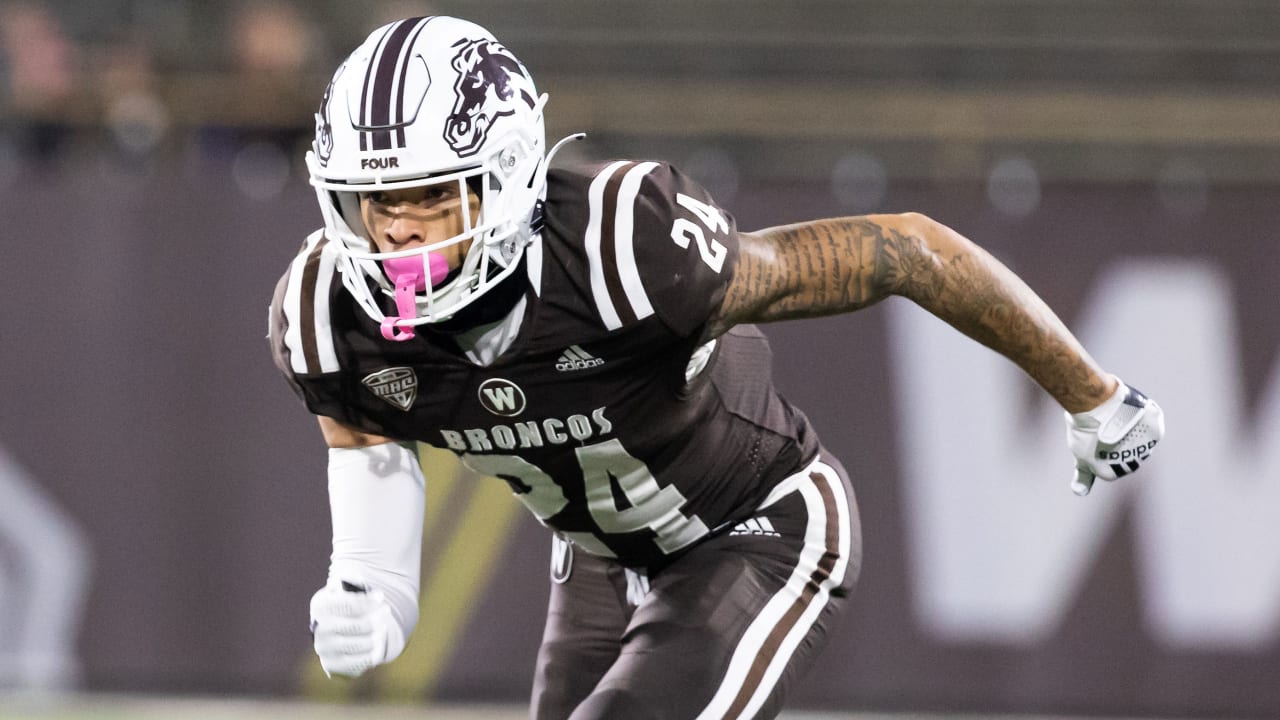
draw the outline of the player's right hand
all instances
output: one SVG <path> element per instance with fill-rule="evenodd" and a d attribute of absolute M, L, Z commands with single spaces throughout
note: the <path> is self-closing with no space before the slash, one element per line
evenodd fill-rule
<path fill-rule="evenodd" d="M 1066 413 L 1069 446 L 1076 458 L 1076 468 L 1071 486 L 1076 495 L 1087 495 L 1092 487 L 1095 479 L 1114 480 L 1137 470 L 1142 462 L 1146 461 L 1165 433 L 1163 412 L 1159 405 L 1139 391 L 1120 382 L 1116 391 L 1109 399 L 1094 409 L 1079 413 Z"/>
<path fill-rule="evenodd" d="M 352 582 L 332 580 L 313 595 L 310 604 L 310 624 L 315 651 L 326 674 L 330 676 L 335 673 L 355 677 L 380 664 L 395 658 L 405 645 L 388 604 L 380 591 Z"/>

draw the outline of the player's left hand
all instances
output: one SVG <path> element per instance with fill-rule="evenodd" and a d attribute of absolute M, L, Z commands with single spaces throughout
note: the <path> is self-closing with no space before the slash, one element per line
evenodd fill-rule
<path fill-rule="evenodd" d="M 404 641 L 392 616 L 390 607 L 379 590 L 344 581 L 332 581 L 313 595 L 310 605 L 310 623 L 315 651 L 326 674 L 330 675 L 334 673 L 356 677 L 376 666 L 394 659 L 404 647 Z"/>
<path fill-rule="evenodd" d="M 1075 474 L 1071 485 L 1073 492 L 1081 496 L 1087 495 L 1092 487 L 1095 479 L 1114 480 L 1136 471 L 1142 462 L 1146 461 L 1165 432 L 1163 412 L 1159 405 L 1139 391 L 1120 382 L 1117 391 L 1097 408 L 1081 413 L 1066 413 L 1069 446 L 1076 458 Z"/>

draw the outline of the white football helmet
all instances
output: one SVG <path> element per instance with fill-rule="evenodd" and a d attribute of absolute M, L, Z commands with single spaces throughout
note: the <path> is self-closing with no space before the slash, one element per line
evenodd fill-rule
<path fill-rule="evenodd" d="M 375 30 L 339 67 L 325 93 L 316 120 L 316 139 L 306 158 L 311 184 L 315 187 L 330 241 L 335 243 L 344 284 L 389 340 L 412 338 L 414 326 L 446 320 L 490 290 L 514 271 L 537 229 L 540 200 L 545 197 L 546 155 L 542 111 L 548 96 L 538 94 L 526 68 L 483 27 L 455 18 L 438 16 L 400 20 Z M 359 212 L 359 193 L 447 182 L 458 182 L 462 203 L 463 233 L 425 247 L 382 253 L 368 236 Z M 471 242 L 460 270 L 445 276 L 440 250 L 450 245 Z M 478 221 L 468 203 L 468 186 L 480 197 Z M 383 312 L 386 296 L 394 299 L 398 316 Z"/>

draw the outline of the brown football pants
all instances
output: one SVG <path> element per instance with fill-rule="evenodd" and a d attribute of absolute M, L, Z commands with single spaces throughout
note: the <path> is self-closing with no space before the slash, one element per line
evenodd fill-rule
<path fill-rule="evenodd" d="M 651 576 L 586 553 L 557 537 L 553 542 L 553 580 L 547 622 L 537 664 L 531 709 L 533 720 L 705 720 L 725 718 L 775 718 L 786 695 L 825 646 L 832 623 L 856 580 L 861 560 L 861 536 L 856 501 L 840 463 L 825 455 L 785 481 L 754 514 L 719 530 Z"/>

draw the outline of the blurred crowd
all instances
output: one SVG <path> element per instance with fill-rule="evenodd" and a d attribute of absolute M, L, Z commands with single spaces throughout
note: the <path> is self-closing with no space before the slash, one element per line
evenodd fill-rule
<path fill-rule="evenodd" d="M 397 0 L 343 4 L 281 0 L 206 3 L 193 0 L 0 0 L 0 166 L 33 163 L 54 168 L 78 148 L 90 145 L 128 163 L 181 153 L 224 154 L 254 143 L 266 143 L 290 154 L 310 134 L 312 113 L 333 65 L 373 28 L 396 17 L 431 11 L 425 4 Z"/>
<path fill-rule="evenodd" d="M 1200 208 L 1211 182 L 1280 183 L 1280 1 L 1258 0 L 1170 3 L 1098 3 L 1091 0 L 976 1 L 948 4 L 886 0 L 779 2 L 772 0 L 701 0 L 653 4 L 561 0 L 0 0 L 0 188 L 29 171 L 76 171 L 93 162 L 106 173 L 132 172 L 162 163 L 220 162 L 247 196 L 270 199 L 297 174 L 314 128 L 313 114 L 334 66 L 373 29 L 399 17 L 458 13 L 484 24 L 513 46 L 554 100 L 548 128 L 591 133 L 583 147 L 598 156 L 648 156 L 674 160 L 729 203 L 742 177 L 829 179 L 834 199 L 849 213 L 879 207 L 895 178 L 985 181 L 997 209 L 1022 215 L 1035 211 L 1041 181 L 1155 182 L 1172 193 L 1171 206 Z"/>

